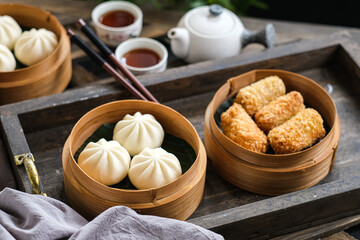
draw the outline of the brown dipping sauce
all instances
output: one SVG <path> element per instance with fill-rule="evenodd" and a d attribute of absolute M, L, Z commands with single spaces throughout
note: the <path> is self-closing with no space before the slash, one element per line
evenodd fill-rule
<path fill-rule="evenodd" d="M 111 11 L 104 14 L 99 17 L 99 22 L 107 26 L 114 27 L 124 27 L 132 24 L 135 20 L 135 18 L 130 12 L 122 10 L 113 10 L 115 11 Z"/>
<path fill-rule="evenodd" d="M 151 50 L 143 48 L 138 48 L 140 49 L 135 49 L 128 52 L 123 55 L 123 59 L 124 57 L 125 59 L 126 64 L 133 67 L 137 67 L 141 68 L 148 67 L 155 65 L 160 62 L 160 56 L 155 52 Z"/>

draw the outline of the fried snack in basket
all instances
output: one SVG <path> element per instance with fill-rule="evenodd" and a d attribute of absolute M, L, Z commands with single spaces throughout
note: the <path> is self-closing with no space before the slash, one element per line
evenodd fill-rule
<path fill-rule="evenodd" d="M 285 86 L 282 80 L 277 76 L 269 76 L 250 85 L 240 89 L 236 97 L 235 102 L 240 103 L 244 108 L 249 115 L 252 116 L 259 110 L 268 103 L 276 98 L 285 94 L 286 90 Z"/>
<path fill-rule="evenodd" d="M 278 126 L 285 122 L 302 110 L 305 109 L 303 97 L 300 93 L 296 91 L 292 91 L 283 96 L 281 96 L 272 101 L 268 104 L 255 113 L 254 117 L 256 122 L 260 129 L 264 131 L 265 133 L 269 132 L 273 128 Z"/>
<path fill-rule="evenodd" d="M 268 135 L 268 139 L 271 146 L 275 153 L 280 154 L 297 152 L 311 146 L 319 140 L 325 136 L 325 130 L 323 126 L 323 120 L 320 114 L 315 110 L 311 108 L 306 108 L 290 119 L 281 125 L 272 129 Z"/>
<path fill-rule="evenodd" d="M 264 153 L 267 151 L 268 145 L 267 139 L 265 134 L 260 130 L 256 124 L 240 104 L 234 103 L 226 112 L 221 113 L 221 124 L 223 133 L 233 141 L 243 147 L 247 149 L 252 151 Z"/>

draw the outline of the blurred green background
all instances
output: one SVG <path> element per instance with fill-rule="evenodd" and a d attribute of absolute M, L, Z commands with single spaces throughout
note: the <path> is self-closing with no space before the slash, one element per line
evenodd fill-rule
<path fill-rule="evenodd" d="M 241 16 L 244 16 L 251 8 L 255 8 L 265 10 L 267 9 L 267 4 L 262 0 L 127 0 L 134 3 L 140 6 L 151 3 L 151 4 L 160 9 L 174 9 L 186 11 L 195 7 L 202 6 L 200 5 L 218 4 L 226 8 L 231 10 Z M 99 2 L 108 1 L 106 0 L 99 0 Z"/>
<path fill-rule="evenodd" d="M 275 0 L 128 0 L 140 6 L 147 4 L 151 4 L 160 9 L 173 9 L 186 11 L 190 9 L 201 5 L 218 4 L 233 11 L 240 16 L 274 19 L 291 21 L 315 23 L 332 25 L 356 27 L 360 27 L 360 17 L 358 5 L 359 1 L 357 0 Z M 109 0 L 97 0 L 100 2 Z"/>

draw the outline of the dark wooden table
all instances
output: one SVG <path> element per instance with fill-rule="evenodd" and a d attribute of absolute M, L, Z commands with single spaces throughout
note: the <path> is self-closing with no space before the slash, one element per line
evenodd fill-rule
<path fill-rule="evenodd" d="M 351 42 L 346 44 L 351 49 L 358 50 L 357 46 L 360 45 L 360 29 L 260 19 L 243 17 L 242 20 L 246 28 L 253 31 L 262 29 L 268 21 L 274 24 L 276 31 L 276 45 L 274 51 L 266 51 L 263 46 L 253 44 L 246 47 L 241 54 L 244 58 L 236 60 L 243 66 L 243 70 L 249 69 L 253 66 L 270 67 L 274 66 L 297 70 L 306 75 L 316 78 L 323 79 L 327 77 L 328 72 L 321 67 L 334 51 L 331 44 L 339 39 L 346 39 L 351 35 Z M 119 95 L 116 83 L 102 69 L 97 66 L 76 46 L 72 44 L 73 74 L 71 82 L 64 94 L 70 97 L 77 88 L 79 94 L 84 94 L 88 91 L 95 91 L 88 93 L 92 96 L 104 94 L 111 97 L 99 100 L 99 102 L 115 98 Z M 39 158 L 50 159 L 49 154 L 59 155 L 64 139 L 57 140 L 55 136 L 47 136 L 46 143 L 40 144 L 37 139 L 42 138 L 44 133 L 59 133 L 64 138 L 72 127 L 76 117 L 69 119 L 67 123 L 55 129 L 56 123 L 48 123 L 44 120 L 38 119 L 37 123 L 25 124 L 32 121 L 35 115 L 39 118 L 58 114 L 50 110 L 26 113 L 21 115 L 21 121 L 27 133 L 26 138 L 32 151 L 38 154 Z M 90 12 L 98 2 L 81 0 L 14 0 L 10 2 L 30 4 L 52 12 L 66 28 L 71 28 L 81 35 L 77 30 L 75 23 L 80 17 L 90 23 Z M 200 136 L 203 137 L 203 114 L 207 105 L 218 85 L 214 83 L 208 86 L 194 85 L 199 88 L 197 97 L 192 97 L 191 93 L 182 93 L 183 98 L 174 99 L 170 96 L 162 95 L 162 100 L 182 113 L 192 122 L 198 131 Z M 304 223 L 300 232 L 298 228 L 286 230 L 282 236 L 280 230 L 274 235 L 266 235 L 286 239 L 312 239 L 327 236 L 359 223 L 360 217 L 359 212 L 354 211 L 352 215 L 347 214 L 342 218 L 331 218 L 327 221 L 319 223 L 313 222 L 306 227 L 306 213 L 304 213 Z M 176 84 L 188 83 L 187 80 L 162 82 L 162 78 L 172 79 L 169 74 L 181 75 L 180 71 L 189 71 L 184 77 L 196 82 L 194 71 L 200 72 L 209 67 L 216 68 L 228 67 L 232 64 L 230 60 L 219 61 L 217 66 L 210 63 L 202 63 L 187 68 L 184 62 L 171 56 L 169 63 L 169 69 L 174 69 L 168 74 L 154 75 L 160 79 L 145 76 L 140 79 L 155 95 L 162 92 L 160 88 L 171 89 L 177 87 L 182 90 L 188 87 Z M 141 35 L 158 39 L 166 44 L 164 36 L 169 29 L 175 25 L 184 13 L 177 11 L 161 11 L 148 6 L 144 6 L 144 27 Z M 231 186 L 225 186 L 220 189 L 243 197 L 227 199 L 225 194 L 222 202 L 214 202 L 209 198 L 220 201 L 221 196 L 214 197 L 214 194 L 205 194 L 206 200 L 193 215 L 189 222 L 199 223 L 197 221 L 202 215 L 207 213 L 208 204 L 219 204 L 219 209 L 227 204 L 236 206 L 267 199 L 267 197 L 246 193 Z M 45 104 L 45 100 L 38 100 L 13 105 L 9 107 L 5 106 L 1 109 L 6 113 L 14 106 L 22 111 Z M 308 71 L 306 67 L 294 66 L 290 63 L 286 63 L 282 57 L 281 52 L 286 52 L 289 60 L 296 62 L 299 55 L 303 59 L 299 61 L 299 65 L 320 64 L 315 68 Z M 48 186 L 51 190 L 49 195 L 66 202 L 61 185 Z M 55 172 L 53 176 L 42 177 L 44 183 L 53 183 L 50 178 L 62 179 L 61 169 L 54 163 Z M 64 95 L 56 97 L 51 98 L 55 105 L 64 99 Z M 285 63 L 282 63 L 267 60 L 272 57 L 273 53 Z M 44 131 L 36 131 L 37 127 L 42 124 L 47 124 Z M 84 106 L 76 104 L 70 115 Z M 223 184 L 220 179 L 212 183 Z M 344 232 L 340 232 L 342 239 L 344 239 Z M 204 220 L 201 224 L 206 227 L 206 223 Z M 42 151 L 48 146 L 49 151 Z M 202 74 L 203 78 L 208 77 L 206 74 Z M 302 54 L 303 50 L 310 54 Z M 255 211 L 248 214 L 255 215 Z M 0 0 L 0 3 L 9 2 Z M 228 70 L 227 75 L 233 72 Z M 352 48 L 352 44 L 358 45 Z M 39 116 L 35 113 L 44 114 Z M 196 104 L 191 103 L 198 100 Z M 276 49 L 283 49 L 277 52 Z M 65 113 L 65 109 L 60 110 Z M 262 238 L 267 236 L 262 234 Z M 97 88 L 100 92 L 96 93 Z M 214 185 L 210 187 L 218 187 Z"/>

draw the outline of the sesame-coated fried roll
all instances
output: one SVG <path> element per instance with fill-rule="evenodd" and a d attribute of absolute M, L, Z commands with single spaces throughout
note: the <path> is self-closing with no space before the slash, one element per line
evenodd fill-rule
<path fill-rule="evenodd" d="M 325 136 L 325 130 L 323 126 L 323 120 L 320 114 L 315 110 L 311 108 L 306 108 L 290 119 L 281 125 L 272 129 L 268 134 L 268 138 L 269 142 L 275 153 L 281 154 L 282 153 L 291 153 L 299 151 L 311 146 L 319 140 Z"/>
<path fill-rule="evenodd" d="M 266 133 L 270 131 L 273 128 L 280 125 L 292 117 L 305 108 L 302 95 L 296 91 L 292 91 L 285 95 L 277 98 L 266 105 L 254 114 L 255 121 L 261 130 L 262 130 Z"/>
<path fill-rule="evenodd" d="M 223 133 L 233 141 L 243 147 L 247 149 L 252 151 L 265 153 L 267 151 L 268 145 L 267 139 L 265 134 L 260 130 L 256 124 L 240 104 L 234 103 L 226 112 L 221 113 L 221 124 Z"/>
<path fill-rule="evenodd" d="M 269 76 L 250 85 L 240 89 L 236 97 L 235 102 L 240 103 L 244 108 L 249 115 L 252 116 L 259 110 L 268 103 L 276 98 L 285 94 L 286 90 L 285 86 L 282 80 L 277 76 Z"/>

